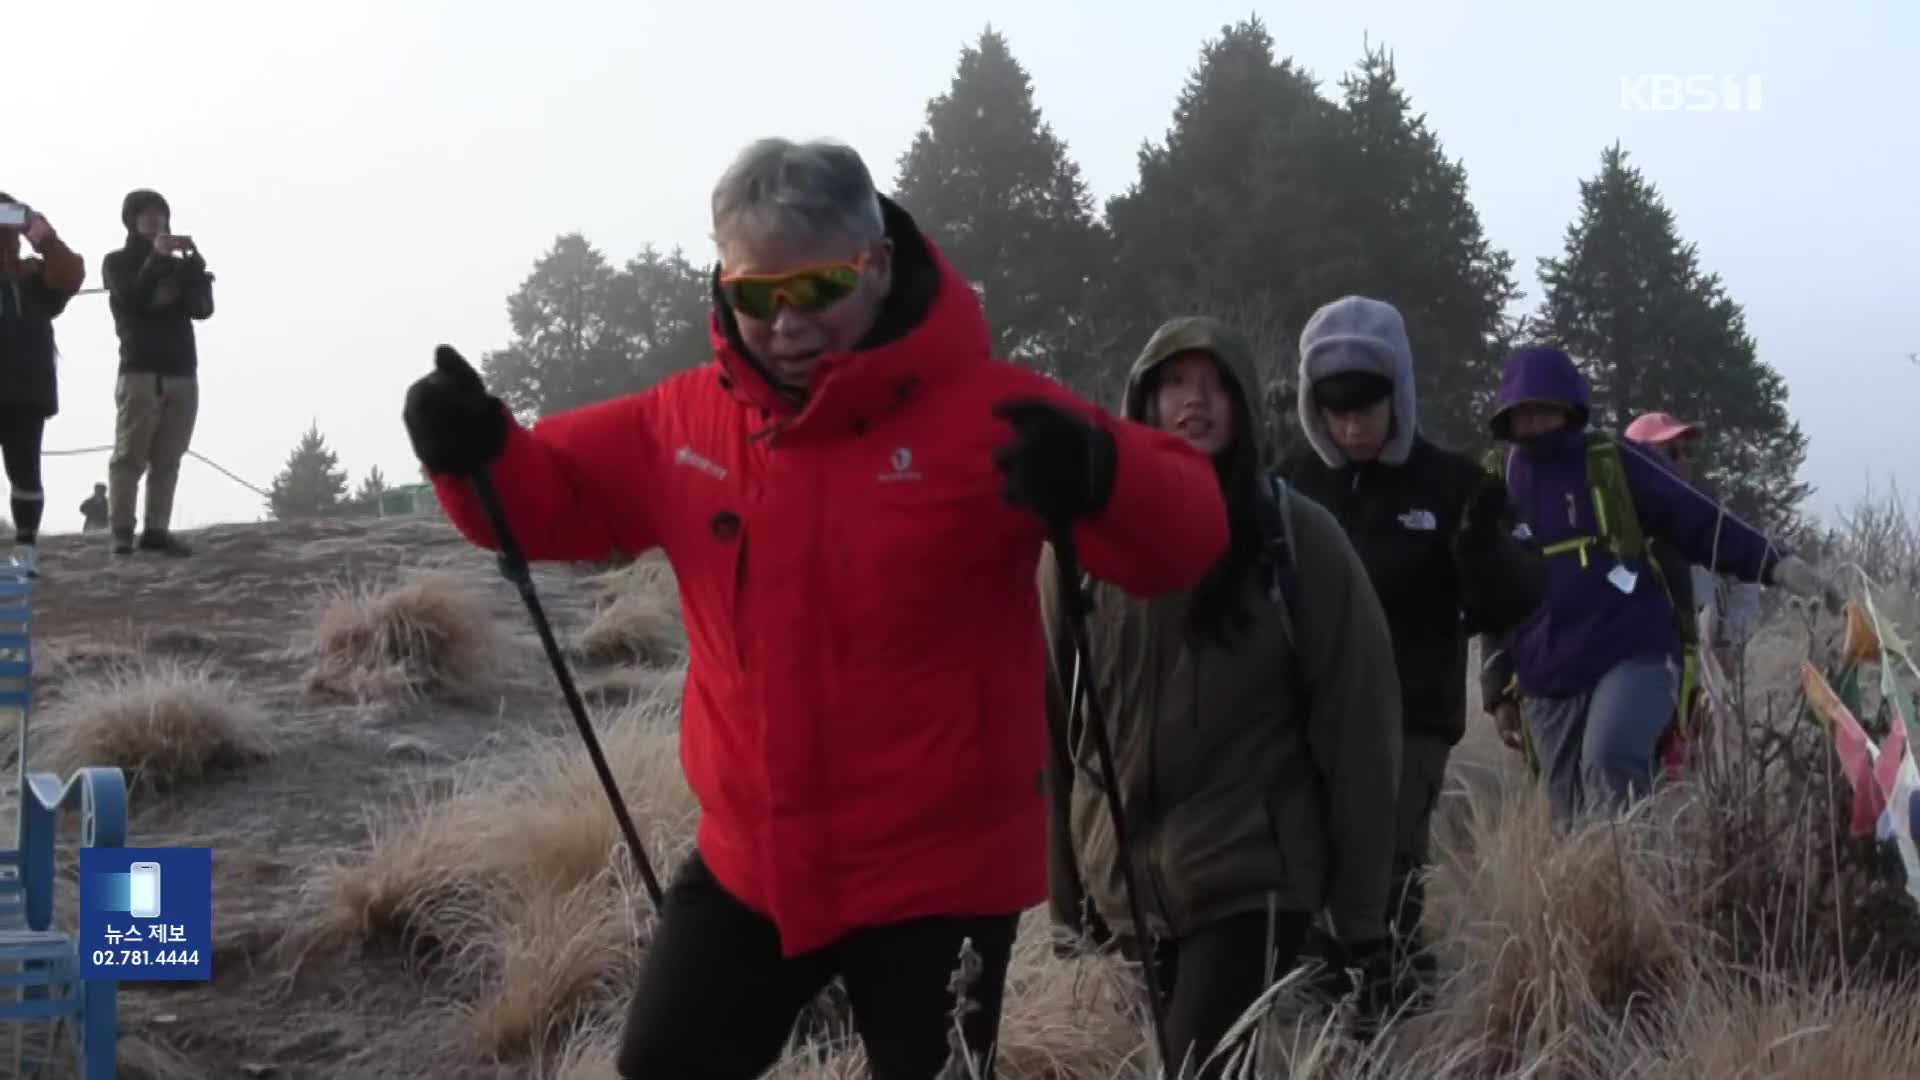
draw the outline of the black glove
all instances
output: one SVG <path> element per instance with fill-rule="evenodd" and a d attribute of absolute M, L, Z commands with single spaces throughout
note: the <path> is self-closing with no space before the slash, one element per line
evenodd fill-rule
<path fill-rule="evenodd" d="M 1393 941 L 1389 936 L 1378 939 L 1345 944 L 1346 959 L 1349 967 L 1359 972 L 1362 1008 L 1364 1012 L 1381 994 L 1389 992 L 1394 982 L 1394 971 L 1396 952 Z"/>
<path fill-rule="evenodd" d="M 1040 398 L 1005 402 L 995 407 L 994 414 L 1014 428 L 1015 441 L 993 452 L 994 465 L 1004 478 L 1002 497 L 1010 505 L 1033 512 L 1052 527 L 1066 527 L 1077 519 L 1096 515 L 1105 507 L 1113 488 L 1116 454 L 1113 437 L 1082 417 Z"/>
<path fill-rule="evenodd" d="M 478 373 L 454 348 L 442 344 L 435 351 L 435 370 L 412 384 L 406 396 L 403 417 L 416 457 L 433 473 L 467 476 L 475 474 L 494 461 L 504 449 L 508 428 L 508 412 L 500 399 L 488 393 Z"/>
<path fill-rule="evenodd" d="M 1331 1004 L 1358 992 L 1359 1010 L 1366 1013 L 1391 988 L 1394 952 L 1391 938 L 1344 943 L 1316 925 L 1310 927 L 1298 954 L 1300 960 L 1317 962 L 1320 966 L 1308 985 Z"/>

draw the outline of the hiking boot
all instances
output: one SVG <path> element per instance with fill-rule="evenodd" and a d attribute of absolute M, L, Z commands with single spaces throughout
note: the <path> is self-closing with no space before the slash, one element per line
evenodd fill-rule
<path fill-rule="evenodd" d="M 112 540 L 111 553 L 117 556 L 127 556 L 132 554 L 134 550 L 134 540 L 131 533 L 114 533 Z"/>
<path fill-rule="evenodd" d="M 191 548 L 168 531 L 149 529 L 142 534 L 137 545 L 139 551 L 168 555 L 174 557 L 190 557 L 193 553 Z"/>
<path fill-rule="evenodd" d="M 27 579 L 38 578 L 36 546 L 31 543 L 15 545 L 12 551 L 11 558 L 12 565 Z"/>

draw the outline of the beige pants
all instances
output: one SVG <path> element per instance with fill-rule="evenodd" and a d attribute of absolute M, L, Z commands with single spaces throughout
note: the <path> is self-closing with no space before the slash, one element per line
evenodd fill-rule
<path fill-rule="evenodd" d="M 169 527 L 181 461 L 188 450 L 197 417 L 198 400 L 197 381 L 193 376 L 167 376 L 130 372 L 119 377 L 115 388 L 116 416 L 114 451 L 109 463 L 110 526 L 117 539 L 132 536 L 136 515 L 136 497 L 143 472 L 147 478 L 144 526 L 148 532 L 162 533 Z"/>

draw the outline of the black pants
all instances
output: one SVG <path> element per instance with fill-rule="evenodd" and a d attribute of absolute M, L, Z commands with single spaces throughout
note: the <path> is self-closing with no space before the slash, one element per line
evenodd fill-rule
<path fill-rule="evenodd" d="M 39 411 L 12 406 L 0 406 L 0 454 L 4 459 L 4 469 L 11 491 L 10 510 L 18 543 L 35 543 L 44 508 L 41 465 L 45 418 Z"/>
<path fill-rule="evenodd" d="M 1226 1064 L 1226 1052 L 1208 1062 L 1223 1037 L 1267 989 L 1294 968 L 1312 916 L 1304 911 L 1277 911 L 1271 920 L 1264 910 L 1220 919 L 1172 942 L 1161 942 L 1156 951 L 1157 971 L 1168 998 L 1164 1033 L 1173 1061 L 1166 1075 L 1199 1080 L 1218 1080 Z"/>
<path fill-rule="evenodd" d="M 1395 941 L 1396 970 L 1405 964 L 1417 984 L 1432 980 L 1436 967 L 1435 957 L 1426 946 L 1422 929 L 1426 904 L 1425 877 L 1431 862 L 1431 835 L 1433 818 L 1444 789 L 1452 744 L 1445 739 L 1409 732 L 1403 740 L 1402 769 L 1396 811 L 1396 836 L 1388 914 Z"/>
<path fill-rule="evenodd" d="M 664 908 L 629 1008 L 618 1067 L 625 1080 L 755 1080 L 777 1061 L 801 1012 L 836 975 L 844 980 L 856 1030 L 863 1042 L 875 1080 L 935 1080 L 949 1058 L 955 996 L 949 985 L 966 939 L 982 964 L 967 996 L 975 1007 L 958 1025 L 984 1080 L 992 1080 L 992 1058 L 1018 913 L 985 917 L 941 917 L 858 931 L 821 950 L 793 958 L 782 958 L 775 926 L 726 893 L 697 855 L 690 856 L 666 891 Z"/>

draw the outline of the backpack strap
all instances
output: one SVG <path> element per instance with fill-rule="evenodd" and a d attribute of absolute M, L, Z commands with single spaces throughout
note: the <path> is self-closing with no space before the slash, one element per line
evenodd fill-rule
<path fill-rule="evenodd" d="M 1648 542 L 1633 501 L 1618 442 L 1604 433 L 1592 432 L 1587 437 L 1587 475 L 1600 536 L 1619 560 L 1639 558 L 1649 567 L 1668 600 L 1681 653 L 1680 684 L 1675 721 L 1683 736 L 1689 733 L 1692 717 L 1691 699 L 1698 684 L 1699 627 L 1697 614 L 1691 607 L 1677 603 L 1670 576 L 1674 572 L 1690 572 L 1686 566 L 1667 567 L 1661 558 L 1659 545 Z"/>
<path fill-rule="evenodd" d="M 1260 501 L 1260 517 L 1264 543 L 1262 558 L 1267 570 L 1269 600 L 1279 607 L 1298 697 L 1294 705 L 1300 718 L 1308 715 L 1313 695 L 1302 666 L 1298 644 L 1302 633 L 1298 583 L 1297 556 L 1289 486 L 1280 470 L 1275 468 L 1267 472 L 1266 497 Z"/>
<path fill-rule="evenodd" d="M 1586 481 L 1590 489 L 1598 536 L 1621 561 L 1649 557 L 1648 547 L 1626 477 L 1618 443 L 1604 432 L 1589 432 L 1586 438 Z"/>
<path fill-rule="evenodd" d="M 1289 621 L 1297 617 L 1297 560 L 1288 484 L 1278 469 L 1268 471 L 1268 504 L 1265 515 L 1265 558 L 1269 575 L 1269 596 L 1272 601 L 1284 605 Z"/>

